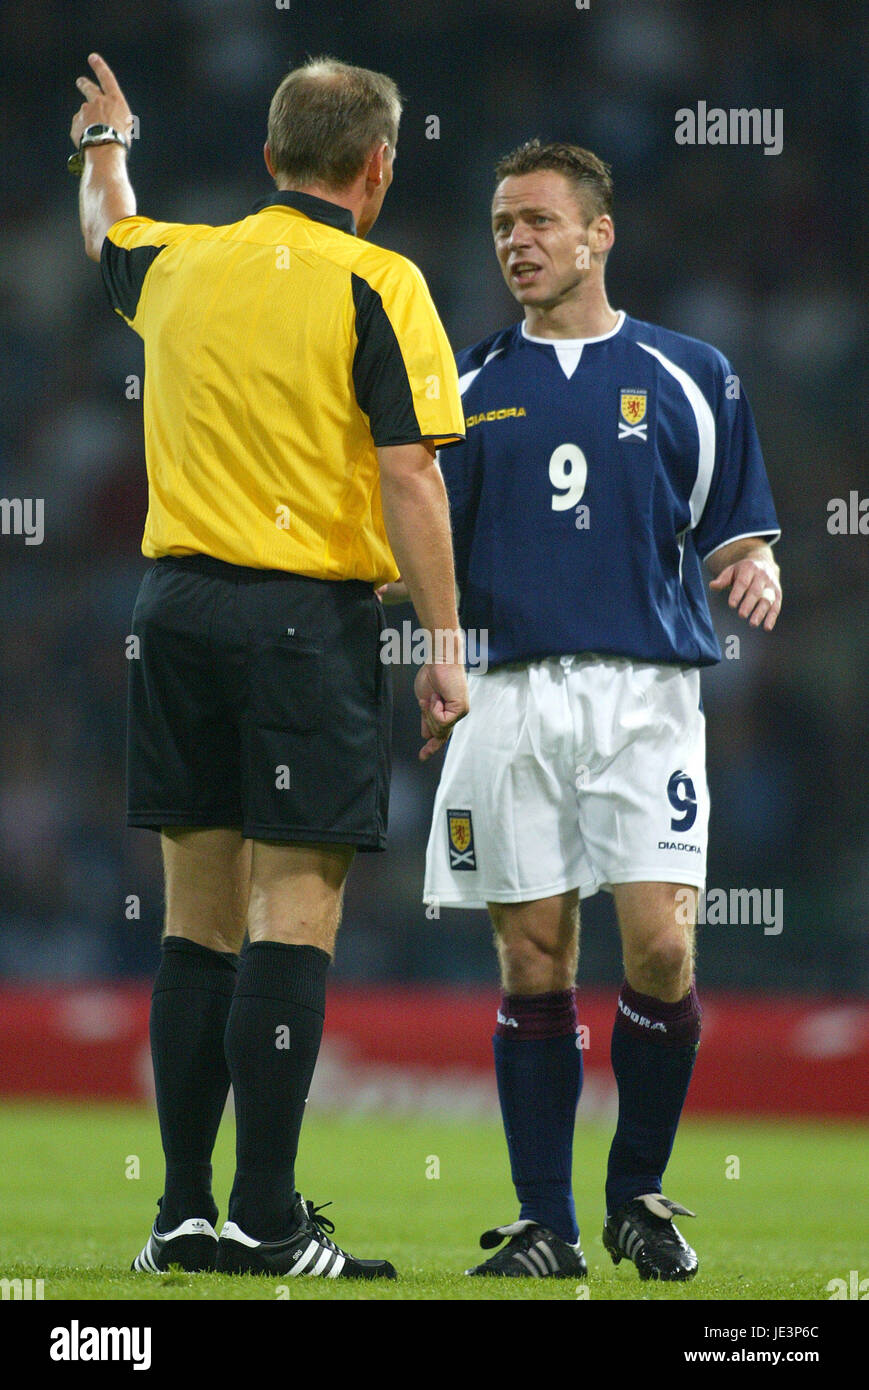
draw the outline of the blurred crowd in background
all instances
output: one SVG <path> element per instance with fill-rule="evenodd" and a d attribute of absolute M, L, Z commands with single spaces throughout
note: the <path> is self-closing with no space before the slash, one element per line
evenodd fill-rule
<path fill-rule="evenodd" d="M 454 346 L 459 349 L 519 317 L 492 255 L 488 213 L 494 159 L 532 135 L 584 144 L 613 164 L 617 242 L 607 267 L 610 302 L 630 314 L 712 342 L 728 356 L 754 408 L 782 527 L 783 616 L 773 636 L 752 632 L 714 599 L 719 637 L 740 636 L 739 654 L 704 676 L 713 806 L 708 886 L 782 889 L 783 931 L 770 935 L 760 923 L 704 928 L 698 967 L 703 987 L 856 994 L 869 984 L 866 812 L 866 536 L 830 534 L 827 503 L 867 486 L 860 370 L 859 49 L 853 27 L 857 8 L 820 0 L 593 1 L 583 10 L 568 0 L 402 0 L 402 4 L 255 0 L 5 0 L 0 12 L 4 168 L 0 271 L 0 497 L 45 499 L 44 543 L 0 535 L 0 977 L 25 981 L 150 976 L 156 965 L 163 904 L 158 836 L 124 827 L 125 641 L 138 582 L 147 565 L 139 548 L 146 503 L 141 404 L 142 344 L 111 310 L 78 235 L 75 183 L 64 170 L 78 76 L 95 48 L 112 64 L 140 125 L 130 164 L 141 212 L 169 221 L 234 222 L 271 188 L 261 157 L 268 100 L 286 69 L 319 52 L 390 73 L 406 98 L 394 184 L 371 239 L 409 255 L 423 270 Z M 439 763 L 422 766 L 410 670 L 396 671 L 395 765 L 388 853 L 356 857 L 334 973 L 342 980 L 473 982 L 495 979 L 486 915 L 448 910 L 436 921 L 420 902 L 424 848 Z M 783 109 L 783 148 L 676 145 L 675 112 L 698 105 Z M 585 906 L 581 981 L 607 984 L 621 978 L 611 902 L 604 894 Z"/>

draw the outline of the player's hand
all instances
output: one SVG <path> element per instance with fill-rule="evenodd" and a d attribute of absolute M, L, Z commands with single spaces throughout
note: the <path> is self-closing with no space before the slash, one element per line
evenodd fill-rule
<path fill-rule="evenodd" d="M 781 608 L 782 598 L 778 567 L 768 561 L 748 558 L 744 558 L 726 567 L 710 583 L 710 589 L 718 591 L 730 590 L 728 602 L 730 607 L 737 610 L 740 617 L 749 621 L 751 626 L 758 627 L 762 624 L 765 631 L 772 631 Z"/>
<path fill-rule="evenodd" d="M 421 735 L 427 741 L 419 753 L 420 760 L 425 761 L 441 749 L 448 739 L 456 723 L 468 713 L 469 704 L 467 683 L 464 666 L 457 664 L 426 664 L 420 668 L 414 683 L 414 688 L 421 711 Z"/>
<path fill-rule="evenodd" d="M 132 137 L 133 115 L 109 66 L 98 53 L 90 53 L 88 60 L 97 80 L 84 76 L 76 78 L 76 84 L 85 101 L 73 118 L 70 130 L 70 137 L 77 150 L 85 128 L 93 124 L 104 124 L 112 126 L 129 141 Z"/>

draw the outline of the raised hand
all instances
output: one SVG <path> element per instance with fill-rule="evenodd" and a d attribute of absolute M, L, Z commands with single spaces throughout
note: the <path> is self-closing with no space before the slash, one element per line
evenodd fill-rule
<path fill-rule="evenodd" d="M 113 127 L 129 141 L 132 137 L 133 115 L 112 71 L 102 57 L 96 53 L 91 53 L 88 60 L 97 80 L 82 75 L 76 79 L 76 85 L 85 99 L 82 105 L 73 117 L 70 130 L 70 138 L 77 149 L 84 130 L 92 124 L 105 124 Z"/>

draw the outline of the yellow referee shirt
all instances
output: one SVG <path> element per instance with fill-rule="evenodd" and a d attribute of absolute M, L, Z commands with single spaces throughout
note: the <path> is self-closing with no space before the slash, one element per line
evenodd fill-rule
<path fill-rule="evenodd" d="M 101 269 L 111 303 L 145 342 L 144 426 L 150 500 L 141 550 L 149 557 L 202 553 L 236 565 L 284 570 L 321 579 L 356 579 L 378 584 L 398 577 L 383 523 L 376 447 L 424 440 L 443 446 L 463 438 L 465 429 L 454 358 L 424 279 L 407 258 L 357 238 L 352 213 L 328 201 L 299 192 L 275 192 L 240 222 L 220 227 L 166 223 L 134 215 L 112 225 L 102 247 Z"/>

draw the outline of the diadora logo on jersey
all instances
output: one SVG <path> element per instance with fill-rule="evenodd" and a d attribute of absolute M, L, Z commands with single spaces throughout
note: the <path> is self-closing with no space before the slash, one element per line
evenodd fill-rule
<path fill-rule="evenodd" d="M 526 411 L 524 407 L 518 407 L 514 407 L 498 409 L 466 417 L 465 424 L 467 429 L 482 423 L 511 418 L 526 417 Z"/>
<path fill-rule="evenodd" d="M 449 861 L 450 869 L 476 870 L 476 865 L 471 810 L 447 810 L 447 814 Z"/>
<path fill-rule="evenodd" d="M 648 422 L 644 423 L 647 411 L 647 391 L 643 390 L 625 388 L 620 390 L 620 414 L 618 439 L 636 438 L 647 441 Z"/>

